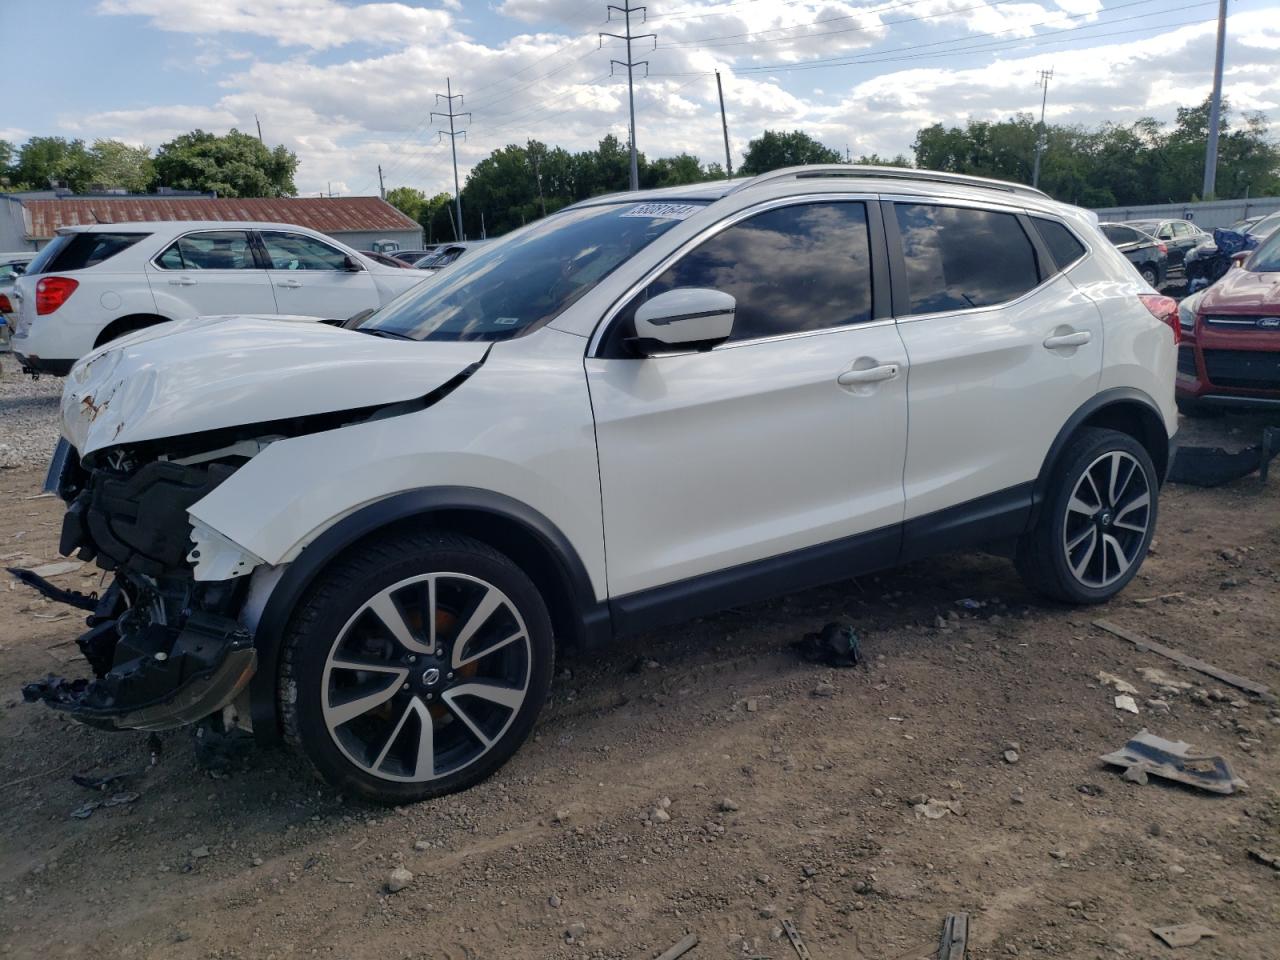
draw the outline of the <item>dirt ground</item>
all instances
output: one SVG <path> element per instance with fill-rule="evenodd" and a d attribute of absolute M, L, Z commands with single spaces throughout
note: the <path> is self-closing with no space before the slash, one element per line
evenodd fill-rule
<path fill-rule="evenodd" d="M 1263 489 L 1255 477 L 1214 490 L 1166 489 L 1154 553 L 1122 598 L 1098 610 L 1055 609 L 1030 598 L 1005 560 L 982 556 L 947 558 L 735 610 L 587 655 L 567 653 L 536 737 L 494 779 L 464 794 L 391 812 L 343 801 L 285 752 L 253 752 L 225 774 L 197 766 L 191 731 L 165 733 L 158 762 L 139 778 L 94 794 L 69 778 L 147 768 L 151 751 L 145 734 L 95 732 L 20 701 L 20 683 L 48 672 L 84 671 L 74 654 L 78 620 L 18 585 L 0 591 L 0 956 L 123 958 L 651 958 L 691 931 L 702 940 L 688 958 L 795 957 L 780 922 L 791 918 L 814 959 L 932 957 L 947 913 L 972 914 L 970 957 L 1280 958 L 1280 874 L 1248 857 L 1249 847 L 1280 852 L 1280 711 L 1091 627 L 1099 616 L 1280 689 L 1280 476 Z M 1250 789 L 1226 798 L 1158 782 L 1135 786 L 1097 759 L 1143 728 L 1227 757 Z M 6 565 L 54 560 L 61 503 L 32 497 L 42 477 L 30 467 L 0 473 L 0 554 Z M 801 663 L 788 644 L 831 620 L 856 624 L 868 664 L 842 671 Z M 1199 921 L 1218 936 L 1174 951 L 1153 938 L 1149 926 Z M 1157 667 L 1193 688 L 1166 696 L 1168 713 L 1146 703 L 1160 695 L 1138 668 Z M 1136 685 L 1140 717 L 1116 709 L 1100 670 Z M 76 819 L 71 811 L 122 792 L 138 798 Z M 921 797 L 955 802 L 939 820 L 912 809 Z M 415 874 L 407 889 L 389 895 L 384 884 L 398 865 Z M 57 582 L 85 590 L 98 584 L 88 567 Z M 1257 427 L 1218 420 L 1207 429 L 1241 438 Z M 670 800 L 665 823 L 650 813 Z"/>

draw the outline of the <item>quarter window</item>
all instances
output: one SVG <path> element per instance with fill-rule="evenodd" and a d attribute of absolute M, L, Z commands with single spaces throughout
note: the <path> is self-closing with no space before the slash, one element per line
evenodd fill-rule
<path fill-rule="evenodd" d="M 248 233 L 244 231 L 211 231 L 184 236 L 168 247 L 157 259 L 157 264 L 164 269 L 177 270 L 240 270 L 257 268 L 253 255 Z"/>
<path fill-rule="evenodd" d="M 870 247 L 865 204 L 856 200 L 793 205 L 762 212 L 725 229 L 677 261 L 653 282 L 629 305 L 627 315 L 647 299 L 672 289 L 692 287 L 712 288 L 733 295 L 737 304 L 731 342 L 863 323 L 872 317 Z M 622 324 L 630 327 L 628 315 Z"/>
<path fill-rule="evenodd" d="M 992 306 L 1013 300 L 1037 286 L 1040 278 L 1034 249 L 1016 215 L 979 209 L 922 204 L 895 203 L 896 220 L 901 236 L 909 299 L 909 315 Z"/>
<path fill-rule="evenodd" d="M 1054 259 L 1059 270 L 1064 270 L 1085 255 L 1086 248 L 1067 227 L 1056 221 L 1035 217 L 1031 218 Z M 1115 241 L 1113 237 L 1113 242 L 1129 242 L 1129 240 Z M 1132 231 L 1124 231 L 1132 235 Z"/>
<path fill-rule="evenodd" d="M 346 269 L 346 254 L 316 239 L 303 235 L 281 232 L 263 231 L 261 235 L 268 257 L 271 270 L 319 270 L 338 271 Z"/>

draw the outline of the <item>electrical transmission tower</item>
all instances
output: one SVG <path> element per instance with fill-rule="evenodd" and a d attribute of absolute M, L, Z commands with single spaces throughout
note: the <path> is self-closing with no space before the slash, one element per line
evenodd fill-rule
<path fill-rule="evenodd" d="M 449 131 L 438 131 L 439 137 L 450 136 L 455 186 L 456 237 L 459 241 L 465 239 L 463 227 L 456 150 L 456 138 L 460 135 L 466 137 L 466 130 L 455 130 L 455 118 L 462 117 L 471 118 L 470 112 L 454 112 L 454 101 L 457 100 L 459 105 L 463 105 L 463 95 L 453 95 L 451 91 L 451 80 L 447 77 L 447 95 L 436 94 L 436 102 L 444 101 L 447 105 L 447 112 L 432 112 L 429 116 L 447 118 L 449 123 Z"/>
<path fill-rule="evenodd" d="M 1032 187 L 1038 187 L 1042 154 L 1046 145 L 1046 138 L 1045 115 L 1049 83 L 1053 76 L 1053 68 L 1039 71 L 1038 85 L 1043 87 L 1042 107 L 1036 145 L 1033 173 Z"/>
<path fill-rule="evenodd" d="M 656 50 L 656 34 L 652 33 L 633 35 L 631 31 L 631 16 L 636 13 L 640 14 L 641 22 L 645 22 L 647 15 L 645 6 L 631 6 L 629 0 L 625 6 L 607 5 L 608 18 L 611 22 L 615 11 L 624 16 L 626 32 L 622 35 L 604 32 L 599 33 L 601 47 L 605 37 L 624 40 L 626 45 L 626 61 L 611 60 L 611 76 L 614 65 L 625 66 L 627 70 L 630 111 L 630 190 L 639 190 L 633 75 L 633 68 L 637 66 L 645 66 L 647 76 L 648 61 L 632 61 L 632 41 L 643 39 L 652 39 Z"/>

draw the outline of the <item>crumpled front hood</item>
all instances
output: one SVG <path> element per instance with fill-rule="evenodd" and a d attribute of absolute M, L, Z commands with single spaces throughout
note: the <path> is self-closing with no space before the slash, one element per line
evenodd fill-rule
<path fill-rule="evenodd" d="M 82 456 L 113 445 L 172 437 L 216 429 L 410 400 L 430 393 L 485 355 L 487 342 L 416 342 L 388 339 L 298 318 L 229 316 L 207 317 L 159 325 L 115 341 L 81 359 L 68 377 L 62 400 L 62 433 Z"/>

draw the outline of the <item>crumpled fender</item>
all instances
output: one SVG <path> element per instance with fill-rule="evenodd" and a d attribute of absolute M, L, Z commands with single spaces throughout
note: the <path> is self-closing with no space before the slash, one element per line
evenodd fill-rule
<path fill-rule="evenodd" d="M 110 343 L 80 360 L 67 379 L 62 402 L 62 433 L 82 456 L 110 446 L 191 434 L 222 428 L 405 401 L 424 396 L 482 358 L 489 344 L 478 342 L 415 342 L 387 339 L 300 318 L 228 316 L 200 318 L 159 325 Z"/>

